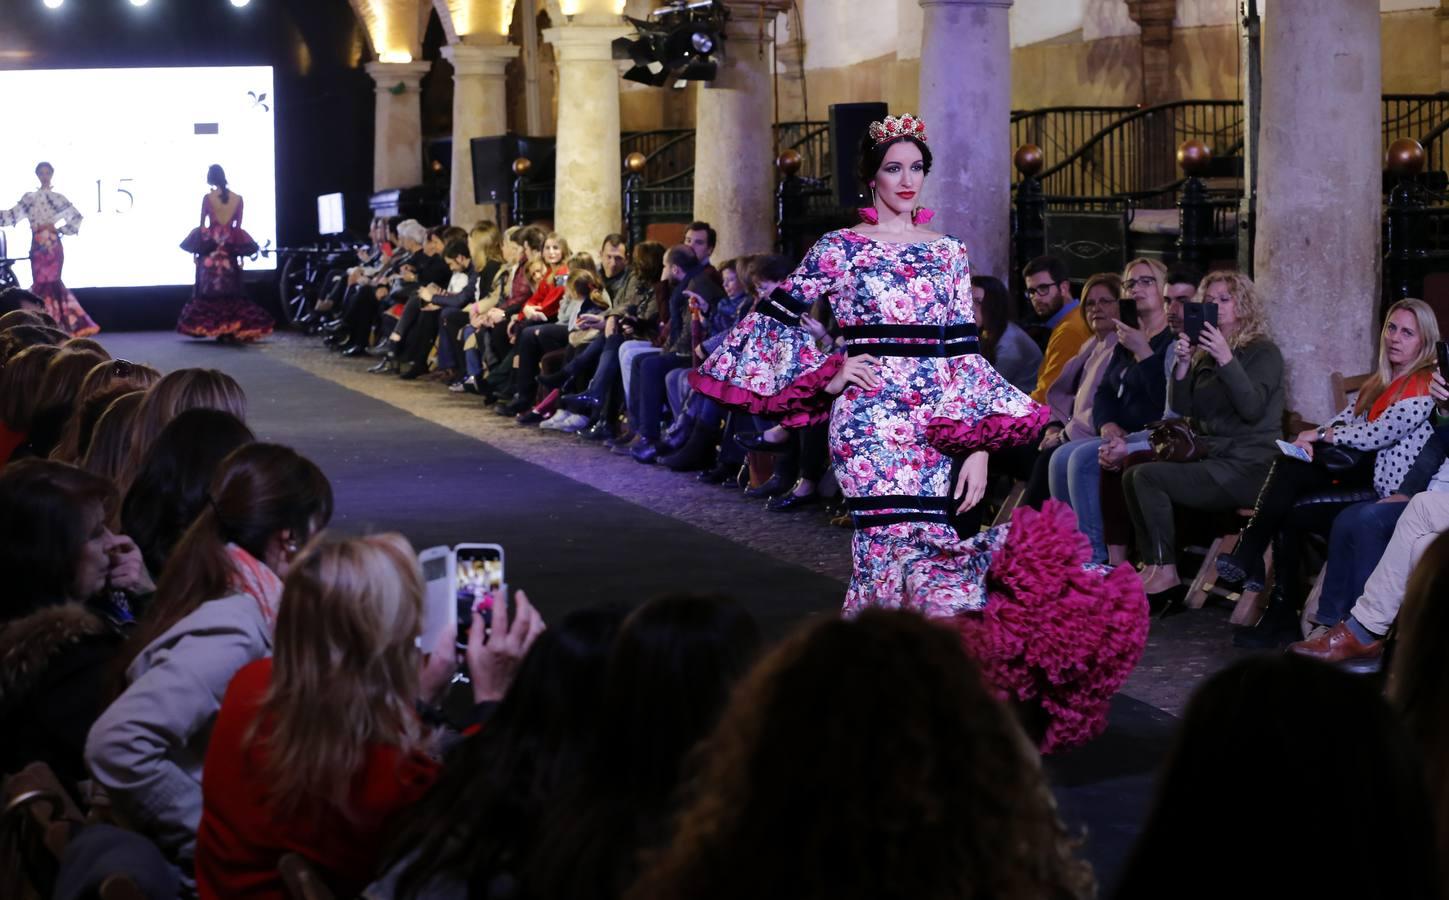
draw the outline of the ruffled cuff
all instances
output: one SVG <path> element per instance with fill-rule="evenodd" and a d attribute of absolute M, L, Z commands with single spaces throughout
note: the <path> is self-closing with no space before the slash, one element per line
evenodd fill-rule
<path fill-rule="evenodd" d="M 782 426 L 790 428 L 802 427 L 827 420 L 834 397 L 824 392 L 826 386 L 843 365 L 844 354 L 834 354 L 824 360 L 821 365 L 802 374 L 774 395 L 764 396 L 694 370 L 689 373 L 688 380 L 693 389 L 725 406 L 743 410 L 751 414 L 778 419 Z"/>
<path fill-rule="evenodd" d="M 992 452 L 1029 443 L 1037 437 L 1045 426 L 1049 411 L 1047 407 L 1038 404 L 1026 415 L 993 414 L 969 422 L 939 416 L 931 418 L 925 428 L 928 442 L 943 453 L 954 456 L 963 455 L 980 450 Z"/>

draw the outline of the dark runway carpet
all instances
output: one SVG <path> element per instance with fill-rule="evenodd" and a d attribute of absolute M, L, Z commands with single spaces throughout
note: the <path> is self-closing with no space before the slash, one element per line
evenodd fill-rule
<path fill-rule="evenodd" d="M 399 530 L 418 548 L 465 542 L 500 543 L 505 549 L 508 582 L 525 590 L 549 620 L 580 607 L 607 601 L 630 605 L 663 592 L 700 586 L 732 596 L 752 610 L 768 634 L 776 637 L 808 616 L 836 611 L 844 589 L 839 582 L 595 489 L 271 357 L 258 348 L 228 347 L 162 333 L 99 335 L 112 354 L 168 370 L 190 366 L 216 367 L 234 376 L 248 393 L 249 423 L 260 439 L 291 445 L 319 464 L 332 482 L 336 500 L 332 529 L 348 533 Z M 1086 851 L 1105 890 L 1112 885 L 1148 802 L 1151 775 L 1165 753 L 1174 718 L 1148 705 L 1120 696 L 1114 703 L 1110 731 L 1093 745 L 1047 763 L 1066 820 L 1087 833 Z"/>

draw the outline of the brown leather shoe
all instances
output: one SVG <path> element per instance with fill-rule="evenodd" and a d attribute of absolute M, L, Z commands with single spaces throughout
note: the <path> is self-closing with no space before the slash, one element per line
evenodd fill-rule
<path fill-rule="evenodd" d="M 1292 644 L 1286 649 L 1290 652 L 1329 663 L 1353 661 L 1376 660 L 1382 657 L 1384 645 L 1382 639 L 1363 644 L 1343 622 L 1317 637 Z"/>

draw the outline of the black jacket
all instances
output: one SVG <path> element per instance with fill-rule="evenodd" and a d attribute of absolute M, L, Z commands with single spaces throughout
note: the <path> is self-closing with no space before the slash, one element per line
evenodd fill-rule
<path fill-rule="evenodd" d="M 1141 430 L 1149 423 L 1162 419 L 1166 402 L 1168 374 L 1166 364 L 1177 336 L 1171 329 L 1165 328 L 1149 341 L 1153 355 L 1139 363 L 1131 352 L 1119 344 L 1114 351 L 1094 398 L 1092 411 L 1093 425 L 1099 433 L 1102 426 L 1108 423 L 1115 423 L 1130 433 Z"/>

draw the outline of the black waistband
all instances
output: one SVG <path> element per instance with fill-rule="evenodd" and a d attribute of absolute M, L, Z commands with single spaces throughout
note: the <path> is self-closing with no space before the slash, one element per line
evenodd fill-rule
<path fill-rule="evenodd" d="M 847 340 L 877 339 L 894 340 L 907 340 L 912 339 L 935 340 L 946 342 L 968 338 L 975 339 L 979 332 L 976 325 L 971 323 L 948 325 L 886 324 L 843 326 L 840 331 Z"/>
<path fill-rule="evenodd" d="M 873 496 L 851 497 L 845 498 L 847 509 L 852 512 L 860 512 L 880 510 L 949 510 L 950 501 L 947 497 L 928 495 L 875 495 Z"/>
<path fill-rule="evenodd" d="M 950 520 L 947 512 L 900 512 L 896 513 L 861 514 L 857 513 L 851 513 L 853 527 L 859 529 L 886 526 L 906 522 L 932 522 L 949 524 Z"/>
<path fill-rule="evenodd" d="M 851 356 L 870 355 L 880 356 L 948 358 L 979 353 L 977 326 L 969 323 L 952 325 L 895 325 L 889 324 L 850 326 L 841 329 L 848 344 L 846 353 Z"/>

